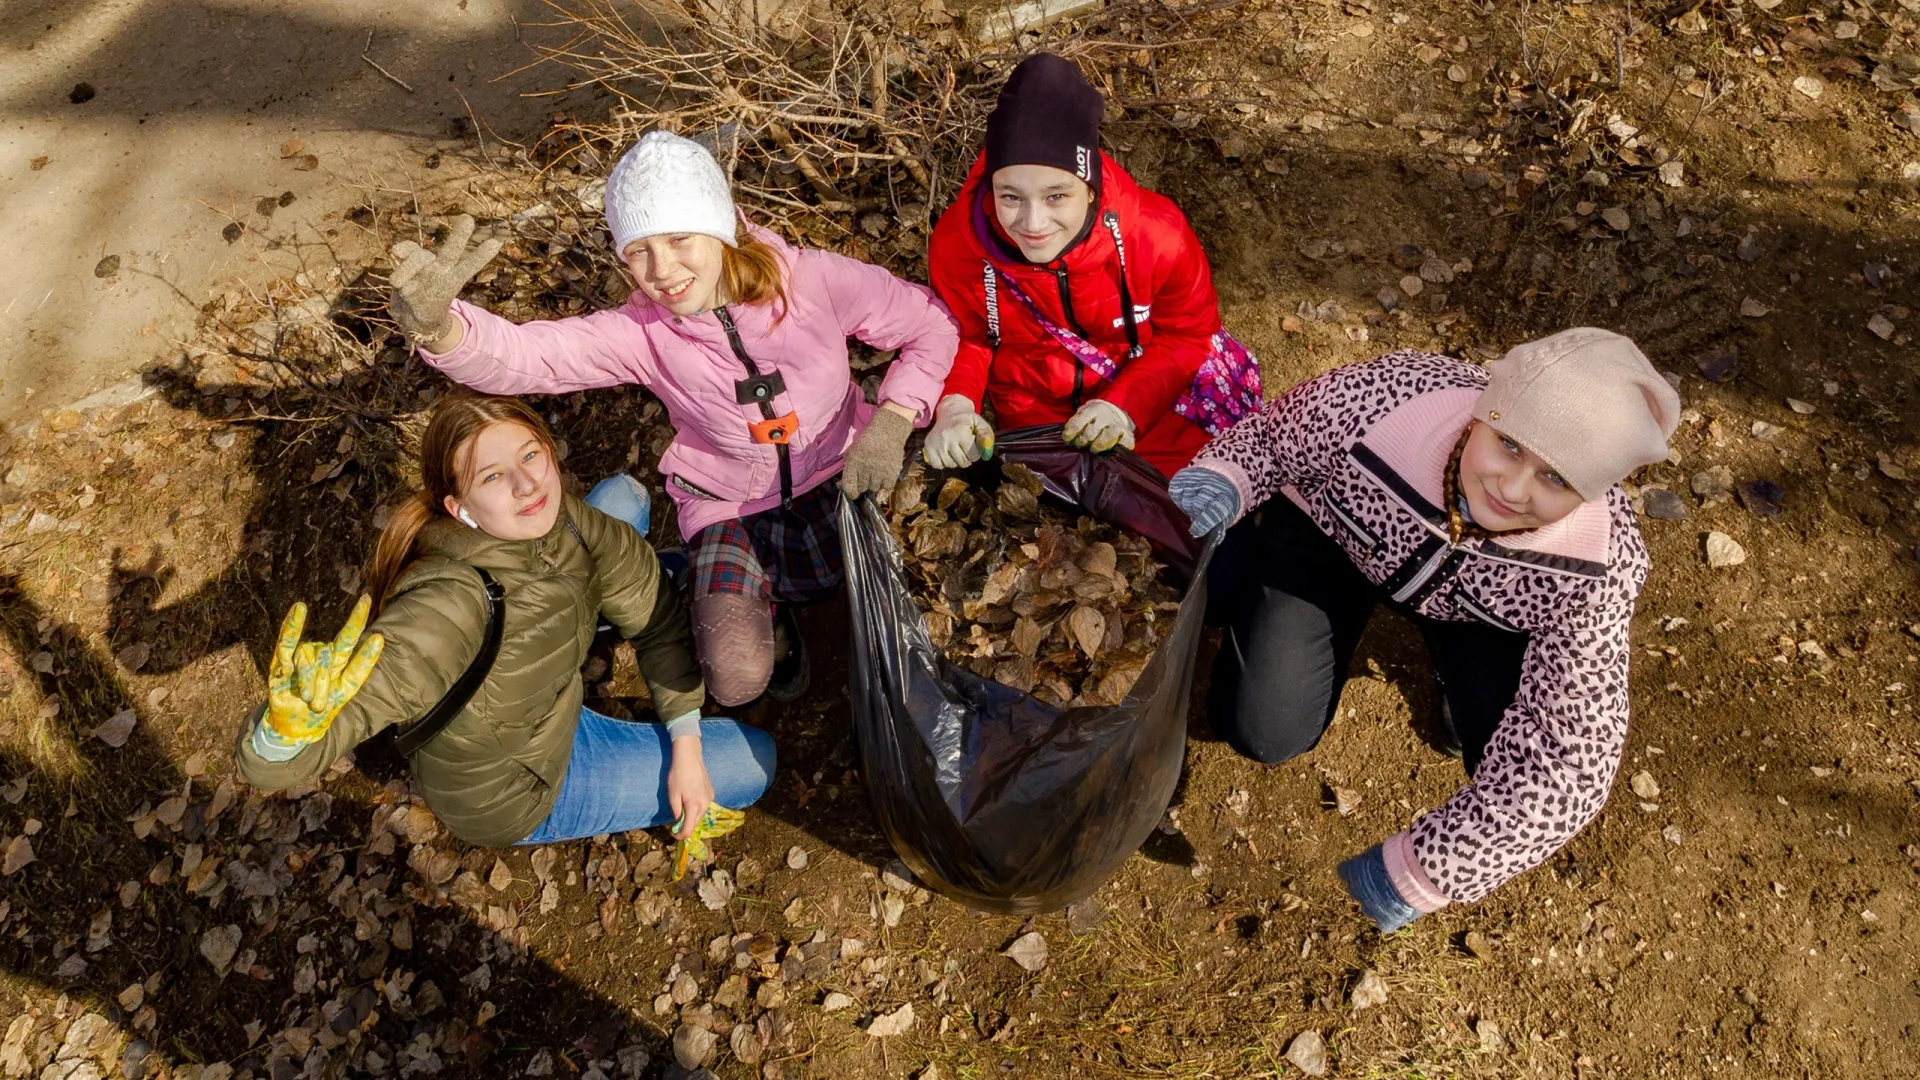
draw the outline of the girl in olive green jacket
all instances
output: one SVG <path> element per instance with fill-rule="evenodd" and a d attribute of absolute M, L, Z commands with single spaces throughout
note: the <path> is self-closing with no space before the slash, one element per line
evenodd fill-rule
<path fill-rule="evenodd" d="M 700 717 L 705 694 L 683 604 L 645 539 L 647 490 L 625 475 L 604 480 L 583 501 L 564 494 L 551 434 L 536 412 L 517 399 L 456 393 L 435 404 L 422 443 L 425 488 L 400 508 L 380 535 L 369 577 L 369 590 L 334 643 L 300 643 L 305 605 L 289 612 L 272 664 L 268 704 L 242 734 L 235 753 L 247 782 L 270 791 L 317 777 L 358 743 L 390 725 L 411 725 L 435 707 L 483 650 L 491 606 L 481 570 L 504 590 L 504 622 L 496 657 L 478 689 L 441 732 L 411 754 L 412 771 L 430 809 L 461 840 L 485 846 L 551 842 L 678 822 L 675 834 L 688 838 L 709 809 L 743 808 L 763 794 L 775 772 L 772 737 L 732 720 Z M 601 619 L 630 639 L 662 724 L 625 723 L 583 708 L 582 665 Z"/>

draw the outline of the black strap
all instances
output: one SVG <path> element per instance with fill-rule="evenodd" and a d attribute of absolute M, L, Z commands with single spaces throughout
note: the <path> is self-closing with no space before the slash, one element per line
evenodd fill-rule
<path fill-rule="evenodd" d="M 1131 298 L 1127 275 L 1124 243 L 1117 214 L 1111 210 L 1103 212 L 1102 220 L 1110 231 L 1115 244 L 1119 268 L 1119 291 L 1125 332 L 1129 345 L 1129 359 L 1139 356 L 1142 350 L 1140 343 L 1134 306 Z"/>
<path fill-rule="evenodd" d="M 985 308 L 988 341 L 992 349 L 997 350 L 1001 342 L 1000 327 L 1000 314 L 998 294 L 998 273 L 991 261 L 983 259 Z"/>
<path fill-rule="evenodd" d="M 505 589 L 483 568 L 473 567 L 483 581 L 488 604 L 488 618 L 484 641 L 479 652 L 459 678 L 438 703 L 423 717 L 394 735 L 394 746 L 401 754 L 410 758 L 437 737 L 466 706 L 490 673 L 498 654 L 503 634 Z"/>
<path fill-rule="evenodd" d="M 1123 237 L 1119 225 L 1118 215 L 1112 210 L 1103 211 L 1101 221 L 1109 230 L 1114 240 L 1119 268 L 1119 297 L 1123 315 L 1122 321 L 1129 346 L 1129 358 L 1137 357 L 1142 351 L 1135 312 L 1126 270 L 1126 260 Z M 983 260 L 983 277 L 988 343 L 996 352 L 1000 344 L 1000 310 L 998 290 L 1000 273 L 990 260 Z M 1078 394 L 1080 372 L 1076 369 L 1076 403 Z M 1008 286 L 1018 289 L 1012 280 L 1007 278 Z"/>
<path fill-rule="evenodd" d="M 733 352 L 746 368 L 751 378 L 758 379 L 762 373 L 746 350 L 727 308 L 723 305 L 714 310 L 727 336 Z M 781 508 L 790 513 L 793 509 L 793 484 L 789 448 L 785 443 L 774 443 L 778 459 L 781 488 Z M 757 398 L 763 419 L 773 420 L 777 416 L 770 396 Z"/>
<path fill-rule="evenodd" d="M 1064 328 L 1086 340 L 1088 335 L 1075 316 L 1072 305 L 1069 271 L 1062 264 L 1053 270 L 1065 324 Z M 1073 354 L 1074 366 L 1074 380 L 1070 400 L 1070 407 L 1076 411 L 1081 407 L 1085 388 L 1086 362 L 1077 354 Z"/>

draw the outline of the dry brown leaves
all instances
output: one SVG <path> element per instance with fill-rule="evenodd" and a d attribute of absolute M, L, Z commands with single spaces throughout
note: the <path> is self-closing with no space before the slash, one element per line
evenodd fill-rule
<path fill-rule="evenodd" d="M 1118 528 L 1041 502 L 1042 481 L 1022 464 L 1007 464 L 997 491 L 976 490 L 957 478 L 945 479 L 935 491 L 922 466 L 914 464 L 895 487 L 889 514 L 932 642 L 952 663 L 1058 706 L 1106 706 L 1124 699 L 1145 667 L 1179 602 L 1175 591 L 1165 583 L 1147 542 Z"/>

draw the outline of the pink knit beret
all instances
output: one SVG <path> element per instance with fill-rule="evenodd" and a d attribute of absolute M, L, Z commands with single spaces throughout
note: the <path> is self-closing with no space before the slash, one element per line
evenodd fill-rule
<path fill-rule="evenodd" d="M 1630 338 L 1602 329 L 1581 326 L 1516 346 L 1490 366 L 1491 380 L 1474 406 L 1473 415 L 1542 458 L 1586 500 L 1594 500 L 1639 467 L 1668 458 L 1667 440 L 1678 425 L 1680 398 Z"/>

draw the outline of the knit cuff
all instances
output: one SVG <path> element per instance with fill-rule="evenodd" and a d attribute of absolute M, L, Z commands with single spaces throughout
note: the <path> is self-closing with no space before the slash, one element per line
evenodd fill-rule
<path fill-rule="evenodd" d="M 1448 905 L 1450 901 L 1432 882 L 1416 858 L 1410 833 L 1403 831 L 1388 838 L 1383 845 L 1383 855 L 1389 876 L 1394 886 L 1406 903 L 1424 913 L 1430 913 Z"/>
<path fill-rule="evenodd" d="M 462 323 L 465 331 L 460 343 L 444 353 L 436 353 L 428 349 L 424 343 L 413 343 L 417 353 L 432 366 L 437 366 L 436 361 L 443 361 L 461 354 L 465 351 L 473 340 L 475 330 L 473 320 L 461 309 L 465 302 L 456 298 L 450 305 L 449 310 L 450 317 Z"/>
<path fill-rule="evenodd" d="M 290 760 L 298 755 L 311 741 L 286 740 L 267 724 L 264 712 L 261 719 L 254 728 L 251 739 L 251 747 L 254 753 L 265 761 L 278 763 Z"/>
<path fill-rule="evenodd" d="M 700 731 L 701 716 L 699 710 L 694 710 L 668 721 L 666 726 L 670 741 L 689 736 L 698 736 Z"/>
<path fill-rule="evenodd" d="M 1223 458 L 1208 458 L 1192 462 L 1192 467 L 1206 469 L 1222 476 L 1232 484 L 1238 496 L 1239 502 L 1232 524 L 1249 514 L 1256 508 L 1252 492 L 1252 485 L 1244 468 L 1236 462 Z"/>

